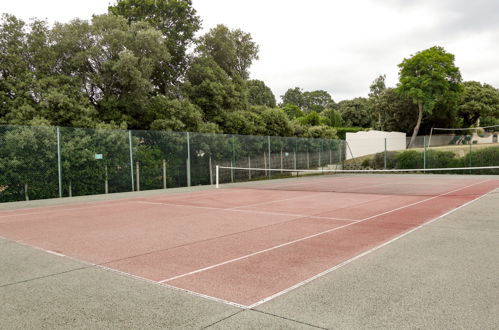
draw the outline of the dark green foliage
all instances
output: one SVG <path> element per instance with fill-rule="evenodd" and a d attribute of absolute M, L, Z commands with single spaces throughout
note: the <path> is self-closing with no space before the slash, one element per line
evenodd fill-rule
<path fill-rule="evenodd" d="M 495 165 L 499 164 L 499 147 L 495 146 L 496 147 L 491 147 L 476 149 L 472 149 L 471 153 L 467 153 L 463 160 L 463 166 L 469 166 L 470 163 L 475 167 L 488 166 Z M 488 174 L 499 174 L 499 170 L 484 170 L 479 173 Z"/>
<path fill-rule="evenodd" d="M 326 109 L 320 114 L 325 118 L 325 122 L 328 126 L 335 127 L 339 127 L 343 126 L 343 120 L 341 114 L 338 110 L 332 109 Z"/>
<path fill-rule="evenodd" d="M 355 126 L 367 128 L 371 127 L 370 105 L 369 104 L 368 99 L 360 97 L 351 100 L 347 100 L 339 102 L 338 105 L 339 111 L 346 126 L 350 127 Z"/>
<path fill-rule="evenodd" d="M 335 129 L 337 132 L 337 137 L 344 140 L 346 137 L 346 133 L 354 133 L 362 131 L 363 131 L 367 130 L 361 127 L 335 127 Z"/>
<path fill-rule="evenodd" d="M 483 84 L 473 81 L 463 82 L 464 90 L 461 96 L 458 109 L 459 116 L 463 121 L 464 127 L 470 127 L 477 124 L 480 119 L 480 125 L 495 125 L 495 121 L 490 120 L 492 117 L 499 121 L 499 90 L 487 84 Z"/>
<path fill-rule="evenodd" d="M 276 107 L 276 100 L 274 95 L 271 89 L 265 85 L 264 81 L 258 80 L 248 80 L 246 83 L 248 89 L 249 99 L 249 105 L 259 105 L 273 108 Z"/>
<path fill-rule="evenodd" d="M 300 108 L 300 107 L 294 104 L 291 104 L 289 103 L 282 106 L 281 107 L 281 108 L 286 114 L 290 120 L 298 118 L 303 116 L 304 114 Z"/>
<path fill-rule="evenodd" d="M 201 28 L 201 20 L 197 15 L 191 0 L 119 0 L 107 9 L 113 14 L 123 16 L 131 23 L 145 21 L 160 31 L 164 37 L 167 50 L 171 57 L 169 62 L 157 62 L 153 74 L 153 80 L 159 91 L 169 96 L 177 92 L 175 87 L 179 86 L 188 65 L 187 49 L 193 43 L 195 33 Z"/>
<path fill-rule="evenodd" d="M 204 114 L 203 120 L 219 123 L 223 120 L 223 113 L 227 111 L 244 110 L 248 108 L 247 91 L 244 87 L 244 81 L 237 79 L 231 79 L 227 73 L 211 58 L 207 57 L 200 57 L 195 60 L 187 73 L 187 81 L 185 87 L 185 91 L 191 102 L 201 108 Z"/>
<path fill-rule="evenodd" d="M 405 169 L 416 169 L 423 168 L 424 164 L 423 153 L 413 150 L 409 150 L 407 151 L 401 152 L 397 154 L 396 163 L 394 167 L 394 168 Z"/>
<path fill-rule="evenodd" d="M 287 116 L 282 110 L 278 109 L 268 109 L 261 113 L 262 117 L 265 127 L 265 134 L 273 136 L 289 136 L 293 135 L 293 130 L 290 122 Z"/>
<path fill-rule="evenodd" d="M 368 166 L 374 169 L 384 169 L 385 167 L 385 154 L 386 153 L 382 152 L 374 155 L 375 156 L 371 159 L 366 159 L 367 163 L 367 164 L 363 166 Z M 386 169 L 391 169 L 396 168 L 398 167 L 397 163 L 398 159 L 398 153 L 393 151 L 387 151 L 386 154 Z"/>
<path fill-rule="evenodd" d="M 326 118 L 320 115 L 316 112 L 315 111 L 311 111 L 304 116 L 297 118 L 296 121 L 300 124 L 306 126 L 313 126 L 322 125 L 326 123 Z"/>
<path fill-rule="evenodd" d="M 237 29 L 231 31 L 226 25 L 218 25 L 198 39 L 196 51 L 203 57 L 210 57 L 231 77 L 237 76 L 247 80 L 249 76 L 249 68 L 254 60 L 258 59 L 259 46 L 254 43 L 250 34 Z"/>
<path fill-rule="evenodd" d="M 294 105 L 298 107 L 303 110 L 305 106 L 305 100 L 304 98 L 302 89 L 298 87 L 294 87 L 296 88 L 291 88 L 286 91 L 284 95 L 281 96 L 282 100 L 282 105 L 285 105 L 284 106 L 289 104 Z"/>

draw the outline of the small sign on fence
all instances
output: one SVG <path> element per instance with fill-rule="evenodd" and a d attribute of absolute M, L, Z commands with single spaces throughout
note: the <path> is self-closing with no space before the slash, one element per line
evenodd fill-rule
<path fill-rule="evenodd" d="M 98 160 L 102 160 L 103 158 L 103 154 L 95 154 L 95 159 Z"/>

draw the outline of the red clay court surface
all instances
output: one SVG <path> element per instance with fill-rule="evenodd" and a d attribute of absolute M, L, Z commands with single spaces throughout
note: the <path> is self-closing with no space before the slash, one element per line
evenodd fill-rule
<path fill-rule="evenodd" d="M 260 190 L 240 188 L 213 190 L 96 202 L 6 211 L 0 211 L 0 236 L 54 253 L 67 256 L 203 296 L 246 308 L 256 306 L 341 266 L 425 224 L 470 202 L 499 187 L 499 180 L 475 177 L 438 176 L 433 178 L 396 176 L 379 178 L 359 177 L 327 177 L 314 180 L 316 185 L 340 185 L 347 192 L 301 191 L 290 185 L 289 190 Z M 407 194 L 393 195 L 388 193 L 390 186 L 405 190 Z M 366 187 L 377 186 L 381 193 L 362 193 Z"/>

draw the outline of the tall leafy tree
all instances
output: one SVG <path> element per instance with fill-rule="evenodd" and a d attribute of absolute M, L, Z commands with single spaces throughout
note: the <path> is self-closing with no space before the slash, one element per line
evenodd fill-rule
<path fill-rule="evenodd" d="M 300 109 L 304 109 L 306 103 L 305 100 L 302 89 L 298 87 L 294 87 L 296 88 L 290 88 L 286 91 L 284 95 L 281 96 L 283 105 L 290 104 L 297 105 Z"/>
<path fill-rule="evenodd" d="M 196 50 L 201 56 L 212 57 L 217 64 L 231 77 L 238 76 L 246 80 L 249 76 L 249 67 L 252 65 L 253 61 L 259 59 L 258 55 L 259 47 L 253 40 L 250 34 L 246 33 L 239 29 L 230 30 L 226 25 L 218 25 L 199 38 Z"/>
<path fill-rule="evenodd" d="M 386 79 L 386 75 L 380 75 L 370 84 L 370 91 L 368 95 L 371 104 L 373 116 L 377 118 L 377 127 L 382 130 L 384 129 L 382 123 L 382 117 L 384 110 L 383 106 L 379 105 L 380 98 L 382 94 L 386 89 L 386 85 L 385 81 Z"/>
<path fill-rule="evenodd" d="M 370 108 L 368 99 L 360 97 L 350 100 L 344 100 L 338 103 L 338 107 L 345 125 L 349 127 L 360 127 L 369 128 L 371 125 Z"/>
<path fill-rule="evenodd" d="M 463 123 L 465 127 L 476 125 L 480 122 L 480 125 L 495 125 L 493 118 L 499 120 L 499 90 L 488 84 L 484 84 L 474 81 L 463 82 L 464 90 L 459 103 L 458 110 L 459 117 L 463 118 Z"/>
<path fill-rule="evenodd" d="M 400 94 L 392 88 L 387 88 L 377 97 L 375 106 L 382 110 L 381 125 L 385 131 L 397 131 L 409 133 L 414 129 L 414 123 L 417 119 L 418 114 L 417 111 L 417 105 L 415 105 L 411 98 Z"/>
<path fill-rule="evenodd" d="M 334 102 L 331 96 L 327 91 L 321 90 L 317 90 L 303 93 L 304 103 L 304 111 L 309 112 L 315 111 L 319 113 L 329 107 L 333 106 Z"/>
<path fill-rule="evenodd" d="M 249 101 L 250 105 L 260 105 L 270 107 L 272 108 L 276 107 L 276 100 L 274 95 L 271 89 L 267 86 L 266 86 L 264 82 L 260 80 L 249 80 L 246 82 L 248 89 L 249 97 Z"/>
<path fill-rule="evenodd" d="M 411 147 L 418 133 L 424 112 L 432 113 L 436 103 L 443 100 L 448 100 L 445 102 L 451 102 L 458 99 L 461 91 L 461 76 L 459 68 L 454 63 L 455 58 L 453 54 L 448 53 L 441 47 L 436 46 L 417 53 L 410 58 L 404 60 L 399 66 L 399 83 L 397 89 L 400 93 L 413 99 L 413 101 L 418 107 L 418 116 L 409 145 Z"/>
<path fill-rule="evenodd" d="M 245 87 L 244 81 L 237 77 L 233 79 L 210 57 L 199 57 L 194 60 L 192 65 L 187 72 L 186 77 L 185 91 L 191 102 L 201 108 L 204 114 L 203 120 L 213 122 L 219 124 L 223 122 L 223 113 L 229 111 L 244 110 L 248 108 L 248 96 Z"/>
<path fill-rule="evenodd" d="M 115 4 L 109 7 L 109 12 L 126 18 L 130 24 L 131 23 L 142 21 L 146 21 L 161 32 L 165 39 L 165 44 L 171 57 L 169 61 L 163 61 L 157 62 L 153 77 L 154 81 L 160 92 L 168 95 L 177 90 L 174 87 L 179 85 L 188 66 L 188 59 L 187 52 L 189 48 L 193 43 L 195 34 L 201 27 L 201 21 L 192 5 L 192 0 L 118 0 Z"/>
<path fill-rule="evenodd" d="M 288 103 L 283 105 L 282 104 L 281 108 L 288 117 L 290 120 L 298 118 L 303 116 L 304 114 L 300 107 L 294 104 Z"/>
<path fill-rule="evenodd" d="M 102 121 L 107 122 L 127 123 L 130 128 L 144 128 L 143 119 L 148 101 L 154 94 L 154 87 L 152 79 L 156 63 L 168 62 L 170 58 L 163 38 L 160 32 L 154 29 L 147 22 L 140 22 L 129 25 L 125 18 L 113 15 L 102 15 L 93 17 L 90 23 L 78 20 L 73 21 L 68 24 L 58 24 L 53 28 L 54 40 L 60 48 L 57 62 L 60 71 L 68 76 L 78 78 L 82 83 L 82 87 L 91 103 L 97 110 Z"/>

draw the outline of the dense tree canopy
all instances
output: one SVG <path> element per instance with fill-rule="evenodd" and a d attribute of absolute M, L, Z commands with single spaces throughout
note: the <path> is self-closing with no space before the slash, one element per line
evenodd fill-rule
<path fill-rule="evenodd" d="M 464 126 L 467 127 L 474 125 L 496 125 L 499 120 L 499 90 L 487 84 L 483 84 L 474 81 L 464 82 L 464 91 L 461 97 L 458 109 L 459 118 L 462 118 Z"/>
<path fill-rule="evenodd" d="M 237 29 L 231 31 L 226 25 L 218 25 L 207 33 L 199 38 L 196 50 L 201 56 L 210 57 L 231 77 L 238 76 L 244 79 L 248 79 L 249 75 L 249 68 L 254 60 L 258 59 L 259 46 L 254 43 L 250 34 Z"/>
<path fill-rule="evenodd" d="M 201 21 L 192 5 L 192 0 L 118 0 L 114 5 L 109 7 L 109 12 L 113 14 L 122 16 L 126 18 L 130 24 L 142 21 L 148 22 L 150 25 L 159 30 L 165 39 L 165 44 L 170 56 L 170 60 L 157 62 L 153 76 L 155 85 L 163 93 L 168 94 L 177 92 L 175 86 L 179 85 L 187 68 L 188 62 L 187 52 L 188 48 L 194 41 L 194 36 L 201 26 Z"/>
<path fill-rule="evenodd" d="M 264 82 L 260 80 L 247 80 L 247 84 L 249 96 L 249 103 L 252 105 L 261 105 L 274 108 L 276 105 L 276 100 L 274 95 L 271 89 L 267 86 L 266 86 Z"/>
<path fill-rule="evenodd" d="M 417 135 L 423 116 L 424 112 L 431 113 L 433 109 L 438 102 L 450 103 L 457 102 L 461 88 L 461 75 L 459 69 L 454 63 L 454 55 L 448 53 L 441 47 L 432 47 L 432 48 L 419 52 L 410 58 L 406 59 L 399 65 L 400 70 L 399 74 L 400 80 L 397 90 L 402 94 L 412 98 L 414 102 L 418 105 L 418 117 L 409 146 L 413 143 Z"/>
<path fill-rule="evenodd" d="M 335 103 L 327 90 L 304 91 L 301 87 L 289 88 L 282 96 L 279 108 L 272 90 L 262 80 L 250 79 L 250 67 L 258 58 L 259 47 L 249 33 L 220 24 L 196 39 L 195 34 L 202 26 L 191 0 L 118 0 L 109 7 L 109 15 L 98 15 L 87 21 L 77 19 L 65 24 L 57 23 L 50 27 L 46 21 L 35 19 L 28 24 L 10 15 L 3 15 L 0 24 L 0 124 L 30 124 L 84 127 L 115 127 L 147 130 L 209 132 L 237 134 L 274 135 L 310 137 L 333 137 L 348 126 L 417 133 L 428 133 L 432 127 L 464 127 L 499 124 L 499 91 L 493 86 L 478 82 L 461 83 L 461 77 L 453 56 L 440 47 L 434 47 L 417 53 L 400 64 L 399 83 L 396 88 L 386 87 L 386 75 L 379 75 L 369 87 L 369 98 L 359 97 Z"/>

